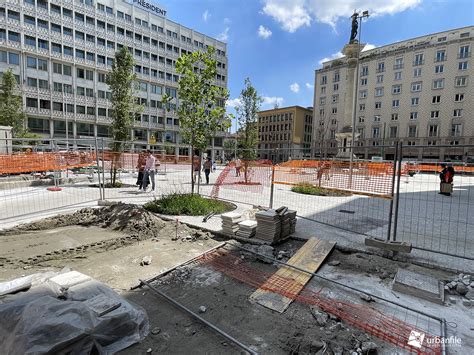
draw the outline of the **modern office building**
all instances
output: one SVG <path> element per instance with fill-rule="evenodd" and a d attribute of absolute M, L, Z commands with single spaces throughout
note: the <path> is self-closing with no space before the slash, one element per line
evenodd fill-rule
<path fill-rule="evenodd" d="M 80 138 L 108 137 L 108 126 L 111 122 L 110 93 L 106 80 L 106 74 L 111 68 L 115 52 L 125 45 L 134 54 L 136 72 L 138 80 L 137 96 L 144 109 L 136 118 L 131 133 L 135 146 L 171 150 L 174 154 L 189 155 L 188 146 L 183 144 L 180 136 L 179 121 L 174 111 L 179 101 L 179 97 L 171 102 L 171 111 L 166 113 L 161 104 L 161 95 L 166 92 L 173 97 L 177 98 L 178 76 L 174 67 L 180 55 L 214 46 L 218 63 L 217 85 L 227 87 L 227 61 L 226 44 L 166 19 L 167 13 L 160 5 L 145 1 L 94 0 L 9 0 L 0 2 L 0 74 L 10 67 L 16 76 L 22 92 L 29 130 L 48 138 L 67 138 L 68 143 Z M 218 135 L 209 145 L 216 147 L 216 154 L 222 154 L 222 136 Z"/>
<path fill-rule="evenodd" d="M 418 159 L 454 159 L 465 160 L 474 154 L 473 149 L 459 146 L 474 143 L 474 79 L 472 58 L 474 27 L 470 26 L 411 39 L 362 52 L 359 61 L 359 77 L 355 78 L 358 46 L 357 42 L 348 44 L 343 48 L 344 57 L 323 63 L 323 68 L 315 71 L 314 116 L 312 155 L 316 156 L 325 155 L 334 156 L 341 152 L 341 147 L 351 139 L 354 99 L 356 100 L 356 145 L 362 148 L 354 148 L 356 156 L 368 158 L 375 155 L 384 155 L 386 159 L 393 157 L 393 149 L 382 150 L 380 146 L 393 144 L 397 141 L 403 142 L 405 155 Z M 453 145 L 448 149 L 434 147 L 440 145 Z M 358 80 L 358 88 L 355 94 L 355 80 Z M 416 148 L 420 146 L 430 146 L 425 149 Z"/>
<path fill-rule="evenodd" d="M 313 119 L 313 112 L 311 107 L 307 108 L 299 106 L 289 106 L 291 107 L 277 108 L 258 112 L 258 133 L 259 137 L 258 154 L 260 159 L 269 159 L 275 162 L 285 161 L 289 159 L 302 159 L 310 156 L 311 152 L 311 146 Z"/>

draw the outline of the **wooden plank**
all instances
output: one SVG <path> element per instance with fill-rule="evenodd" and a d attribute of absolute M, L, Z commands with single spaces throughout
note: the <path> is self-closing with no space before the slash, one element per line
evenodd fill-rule
<path fill-rule="evenodd" d="M 285 311 L 294 299 L 309 281 L 313 275 L 292 268 L 284 265 L 250 296 L 250 300 L 268 308 L 281 313 Z M 335 242 L 322 240 L 312 237 L 289 259 L 288 264 L 304 269 L 311 272 L 316 272 L 330 253 L 335 245 Z"/>

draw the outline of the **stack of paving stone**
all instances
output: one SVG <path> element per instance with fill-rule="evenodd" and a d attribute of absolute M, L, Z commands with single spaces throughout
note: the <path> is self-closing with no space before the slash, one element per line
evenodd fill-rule
<path fill-rule="evenodd" d="M 253 237 L 256 233 L 257 226 L 257 222 L 252 220 L 245 220 L 239 223 L 238 222 L 239 229 L 236 234 L 237 236 L 245 238 L 249 238 Z"/>
<path fill-rule="evenodd" d="M 222 223 L 222 230 L 224 234 L 231 235 L 235 235 L 235 234 L 239 229 L 239 225 L 238 225 L 243 219 L 241 214 L 233 212 L 229 212 L 221 215 Z"/>
<path fill-rule="evenodd" d="M 266 211 L 257 212 L 255 216 L 257 221 L 256 238 L 271 244 L 278 241 L 281 236 L 281 225 L 280 216 L 276 210 L 271 209 Z"/>
<path fill-rule="evenodd" d="M 281 238 L 284 238 L 291 234 L 295 232 L 296 224 L 296 211 L 292 210 L 285 210 L 281 216 Z"/>

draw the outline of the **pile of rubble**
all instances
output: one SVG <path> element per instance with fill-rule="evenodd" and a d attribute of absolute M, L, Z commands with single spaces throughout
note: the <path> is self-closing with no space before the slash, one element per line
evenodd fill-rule
<path fill-rule="evenodd" d="M 445 285 L 445 289 L 449 294 L 454 295 L 459 295 L 464 297 L 463 304 L 467 306 L 474 306 L 474 276 L 467 274 L 461 274 L 460 274 L 452 280 L 448 280 Z"/>

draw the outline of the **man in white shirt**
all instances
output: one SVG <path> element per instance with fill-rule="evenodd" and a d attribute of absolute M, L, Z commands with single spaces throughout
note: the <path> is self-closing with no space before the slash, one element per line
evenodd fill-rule
<path fill-rule="evenodd" d="M 155 181 L 156 159 L 152 154 L 150 150 L 147 150 L 147 155 L 144 172 L 143 183 L 143 190 L 146 191 L 148 184 L 148 177 L 150 177 L 152 187 L 151 191 L 155 191 Z"/>

